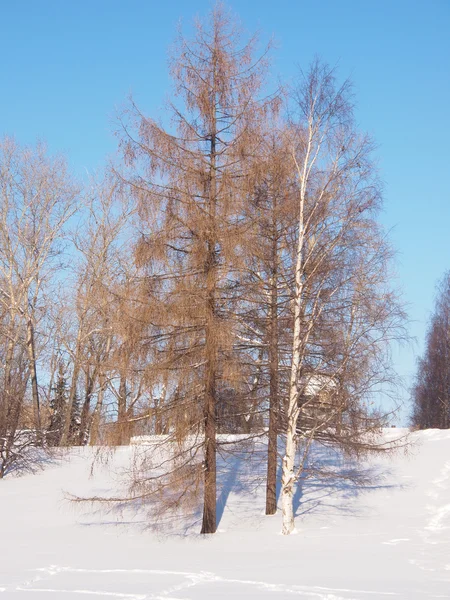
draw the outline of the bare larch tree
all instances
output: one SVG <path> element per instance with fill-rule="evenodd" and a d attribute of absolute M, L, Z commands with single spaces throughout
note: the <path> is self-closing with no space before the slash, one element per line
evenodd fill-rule
<path fill-rule="evenodd" d="M 130 170 L 123 177 L 129 181 L 138 203 L 143 229 L 137 252 L 138 260 L 148 271 L 149 308 L 163 367 L 171 372 L 168 390 L 161 380 L 166 400 L 171 402 L 179 416 L 172 425 L 184 437 L 194 440 L 189 450 L 193 456 L 203 455 L 203 534 L 216 531 L 216 485 L 217 419 L 219 398 L 238 381 L 239 360 L 234 351 L 233 337 L 235 333 L 233 301 L 236 296 L 235 289 L 243 258 L 242 246 L 245 229 L 243 205 L 246 199 L 247 175 L 259 147 L 259 120 L 266 105 L 258 99 L 266 68 L 265 56 L 254 59 L 255 38 L 243 44 L 241 35 L 224 9 L 218 4 L 212 12 L 208 24 L 196 23 L 195 38 L 189 42 L 180 35 L 171 59 L 171 72 L 175 85 L 174 102 L 167 103 L 172 125 L 168 129 L 143 115 L 134 104 L 123 122 L 122 145 Z"/>

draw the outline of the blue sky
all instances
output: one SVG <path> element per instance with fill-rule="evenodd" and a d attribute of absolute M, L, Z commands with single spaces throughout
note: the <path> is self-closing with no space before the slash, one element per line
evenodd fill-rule
<path fill-rule="evenodd" d="M 351 77 L 355 86 L 357 104 L 356 115 L 361 128 L 371 133 L 377 141 L 380 172 L 385 185 L 385 209 L 382 218 L 398 251 L 397 262 L 398 279 L 409 307 L 412 335 L 417 337 L 417 344 L 394 354 L 398 369 L 410 385 L 415 368 L 415 357 L 422 352 L 427 321 L 433 305 L 435 283 L 450 266 L 450 0 L 323 0 L 319 3 L 296 0 L 231 0 L 226 3 L 239 16 L 246 31 L 260 30 L 262 41 L 274 38 L 277 47 L 273 54 L 273 72 L 288 80 L 294 76 L 298 65 L 305 67 L 316 53 L 339 70 L 341 78 Z M 65 151 L 75 172 L 80 174 L 100 168 L 108 155 L 115 153 L 116 141 L 113 135 L 115 114 L 131 92 L 145 113 L 157 115 L 168 92 L 167 55 L 180 18 L 188 31 L 194 16 L 206 14 L 212 3 L 205 0 L 132 0 L 122 1 L 0 0 L 2 29 L 0 39 L 0 134 L 14 134 L 21 143 L 32 143 L 38 138 L 47 140 L 52 151 Z"/>

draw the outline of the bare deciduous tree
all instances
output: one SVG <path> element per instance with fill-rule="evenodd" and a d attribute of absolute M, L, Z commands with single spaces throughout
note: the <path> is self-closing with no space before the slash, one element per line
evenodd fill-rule
<path fill-rule="evenodd" d="M 19 423 L 24 400 L 24 393 L 29 381 L 35 418 L 30 428 L 38 432 L 38 436 L 42 443 L 41 401 L 38 380 L 38 363 L 40 347 L 45 338 L 39 337 L 41 324 L 46 323 L 46 295 L 59 262 L 61 243 L 65 225 L 75 211 L 78 191 L 68 174 L 65 162 L 61 157 L 50 158 L 44 145 L 39 144 L 34 148 L 21 147 L 12 138 L 5 138 L 0 145 L 0 305 L 6 327 L 4 340 L 6 344 L 3 363 L 4 383 L 2 406 L 0 410 L 0 444 L 10 446 Z M 12 374 L 16 368 L 19 360 L 22 393 L 10 390 L 14 378 Z M 27 357 L 26 370 L 23 365 L 24 351 Z"/>
<path fill-rule="evenodd" d="M 450 427 L 450 273 L 446 273 L 438 287 L 435 309 L 431 319 L 427 335 L 424 357 L 419 360 L 415 384 L 413 390 L 413 398 L 414 406 L 412 419 L 413 425 L 422 429 L 429 428 L 442 428 L 446 429 Z"/>
<path fill-rule="evenodd" d="M 109 386 L 114 389 L 113 381 L 117 372 L 114 348 L 119 342 L 120 305 L 117 294 L 120 283 L 126 276 L 128 251 L 127 229 L 131 215 L 130 209 L 122 194 L 120 186 L 106 177 L 101 181 L 92 183 L 86 207 L 86 217 L 73 239 L 79 258 L 76 264 L 76 276 L 73 314 L 76 318 L 70 319 L 64 336 L 65 348 L 71 367 L 71 380 L 61 440 L 62 445 L 75 442 L 85 444 L 91 434 L 91 443 L 99 440 L 99 428 L 106 392 Z M 81 401 L 79 420 L 75 431 L 73 426 L 75 410 Z"/>
<path fill-rule="evenodd" d="M 297 221 L 297 247 L 294 274 L 295 285 L 293 299 L 294 326 L 288 402 L 285 407 L 286 448 L 282 463 L 282 490 L 283 534 L 290 534 L 294 528 L 293 496 L 295 484 L 304 467 L 310 445 L 319 435 L 334 429 L 335 435 L 348 449 L 369 450 L 369 433 L 375 431 L 382 421 L 371 415 L 366 403 L 367 396 L 393 377 L 387 348 L 393 338 L 402 336 L 403 312 L 396 296 L 389 288 L 389 248 L 375 220 L 380 201 L 379 187 L 370 157 L 372 146 L 370 140 L 357 132 L 353 118 L 349 83 L 337 88 L 333 71 L 316 60 L 293 95 L 294 105 L 290 133 L 291 161 L 298 178 Z M 298 449 L 302 449 L 300 460 L 296 465 Z"/>

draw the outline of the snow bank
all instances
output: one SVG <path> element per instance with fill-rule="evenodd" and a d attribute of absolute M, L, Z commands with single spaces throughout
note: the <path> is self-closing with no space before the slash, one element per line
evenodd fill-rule
<path fill-rule="evenodd" d="M 372 476 L 372 483 L 364 489 L 343 479 L 323 481 L 315 478 L 302 482 L 296 496 L 298 535 L 287 537 L 280 536 L 281 516 L 264 517 L 263 461 L 259 457 L 244 460 L 234 457 L 228 465 L 221 464 L 219 496 L 219 531 L 215 536 L 198 536 L 199 522 L 186 531 L 186 520 L 173 524 L 175 533 L 167 535 L 163 526 L 157 533 L 146 528 L 151 519 L 144 507 L 100 507 L 89 504 L 72 504 L 67 495 L 116 495 L 124 490 L 123 477 L 134 448 L 120 448 L 107 460 L 98 460 L 92 469 L 93 448 L 79 448 L 71 451 L 62 459 L 50 462 L 41 473 L 0 481 L 1 546 L 0 577 L 0 598 L 73 600 L 92 597 L 159 600 L 299 598 L 303 600 L 417 599 L 450 598 L 450 431 L 431 430 L 412 434 L 413 447 L 391 459 L 379 457 L 364 466 Z M 347 467 L 333 453 L 320 455 L 319 450 L 316 457 L 339 470 Z M 388 430 L 385 438 L 401 435 L 401 430 Z"/>

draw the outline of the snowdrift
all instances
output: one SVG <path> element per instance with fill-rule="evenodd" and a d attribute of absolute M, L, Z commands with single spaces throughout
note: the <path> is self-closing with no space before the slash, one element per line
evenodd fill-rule
<path fill-rule="evenodd" d="M 177 520 L 152 516 L 151 506 L 138 505 L 106 506 L 71 502 L 69 496 L 116 496 L 126 492 L 126 475 L 130 458 L 140 445 L 118 448 L 108 459 L 101 453 L 93 465 L 95 448 L 73 448 L 62 458 L 49 461 L 41 472 L 0 480 L 1 547 L 0 554 L 0 598 L 40 599 L 49 598 L 68 600 L 96 597 L 151 600 L 300 598 L 305 600 L 414 599 L 450 598 L 450 431 L 430 430 L 411 434 L 411 444 L 407 454 L 401 451 L 391 458 L 378 457 L 365 464 L 362 471 L 370 476 L 370 482 L 361 488 L 357 480 L 312 477 L 300 483 L 296 497 L 298 535 L 281 537 L 281 517 L 264 517 L 264 446 L 260 442 L 252 458 L 232 453 L 221 466 L 219 478 L 219 531 L 213 536 L 201 537 L 195 513 Z M 315 459 L 339 475 L 350 467 L 332 453 L 316 449 Z M 388 430 L 386 436 L 402 435 L 402 430 Z"/>

